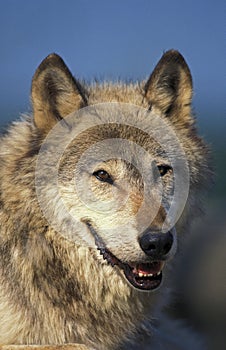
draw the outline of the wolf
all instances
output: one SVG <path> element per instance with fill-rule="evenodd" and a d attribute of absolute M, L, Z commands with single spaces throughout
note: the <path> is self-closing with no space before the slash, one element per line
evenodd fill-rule
<path fill-rule="evenodd" d="M 111 350 L 130 348 L 144 349 L 148 337 L 148 350 L 153 338 L 166 334 L 156 326 L 159 310 L 167 299 L 172 263 L 182 236 L 189 231 L 189 223 L 199 214 L 201 190 L 208 184 L 209 172 L 209 151 L 203 140 L 198 135 L 191 105 L 193 87 L 191 73 L 182 55 L 177 50 L 170 50 L 164 53 L 147 81 L 126 83 L 122 82 L 97 82 L 89 84 L 74 77 L 60 56 L 51 54 L 41 62 L 33 77 L 31 91 L 32 113 L 13 123 L 0 141 L 0 344 L 55 344 L 78 343 L 86 345 L 88 349 Z M 159 341 L 153 341 L 152 349 L 157 349 Z M 173 349 L 179 348 L 172 335 Z M 170 348 L 170 341 L 166 340 L 166 349 Z"/>

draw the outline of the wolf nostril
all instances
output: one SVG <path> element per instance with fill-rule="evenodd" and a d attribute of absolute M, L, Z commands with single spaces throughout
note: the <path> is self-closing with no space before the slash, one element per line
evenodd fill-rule
<path fill-rule="evenodd" d="M 172 246 L 172 242 L 170 242 L 172 241 L 168 242 L 164 245 L 163 249 L 166 255 L 168 252 L 169 252 Z"/>
<path fill-rule="evenodd" d="M 146 249 L 151 250 L 155 250 L 156 249 L 156 245 L 152 244 L 150 244 L 146 247 L 149 247 Z"/>
<path fill-rule="evenodd" d="M 148 228 L 141 237 L 139 241 L 140 246 L 143 251 L 149 256 L 155 258 L 160 258 L 168 254 L 172 247 L 173 243 L 173 236 L 171 232 L 170 231 L 166 233 L 152 233 Z"/>

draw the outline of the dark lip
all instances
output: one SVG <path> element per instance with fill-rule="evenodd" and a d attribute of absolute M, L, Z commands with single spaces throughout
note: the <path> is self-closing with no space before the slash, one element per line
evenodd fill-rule
<path fill-rule="evenodd" d="M 94 238 L 96 246 L 103 258 L 103 259 L 107 261 L 112 267 L 117 266 L 123 271 L 126 279 L 134 288 L 145 291 L 149 291 L 157 289 L 160 285 L 162 281 L 162 270 L 164 263 L 161 261 L 153 261 L 148 263 L 136 264 L 131 265 L 123 262 L 119 259 L 113 254 L 111 252 L 105 245 L 101 237 L 97 233 L 90 222 L 91 221 L 85 221 L 86 224 Z M 146 270 L 150 272 L 153 276 L 139 276 L 139 266 L 142 266 L 142 270 Z"/>

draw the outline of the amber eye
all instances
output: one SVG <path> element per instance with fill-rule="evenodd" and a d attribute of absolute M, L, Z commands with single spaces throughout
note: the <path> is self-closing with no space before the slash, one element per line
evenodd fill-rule
<path fill-rule="evenodd" d="M 104 170 L 99 170 L 93 173 L 93 174 L 99 181 L 106 182 L 110 184 L 113 184 L 113 180 L 109 174 Z"/>
<path fill-rule="evenodd" d="M 157 166 L 161 177 L 162 177 L 168 173 L 171 173 L 172 171 L 172 167 L 168 165 L 159 165 Z"/>

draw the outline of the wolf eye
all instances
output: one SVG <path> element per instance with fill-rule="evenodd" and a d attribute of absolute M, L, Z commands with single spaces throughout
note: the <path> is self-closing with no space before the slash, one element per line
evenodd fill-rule
<path fill-rule="evenodd" d="M 110 184 L 113 184 L 113 180 L 109 174 L 104 170 L 99 170 L 93 173 L 93 174 L 99 181 L 106 182 Z"/>
<path fill-rule="evenodd" d="M 172 171 L 172 167 L 168 165 L 159 165 L 157 166 L 161 177 L 162 177 L 168 173 L 171 173 Z"/>

